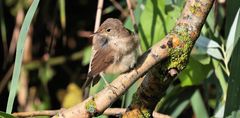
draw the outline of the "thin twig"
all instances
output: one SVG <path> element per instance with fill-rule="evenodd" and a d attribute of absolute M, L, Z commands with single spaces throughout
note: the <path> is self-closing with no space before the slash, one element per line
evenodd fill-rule
<path fill-rule="evenodd" d="M 97 12 L 96 17 L 95 24 L 94 31 L 95 33 L 100 25 L 101 18 L 103 5 L 104 1 L 105 0 L 98 0 Z"/>
<path fill-rule="evenodd" d="M 51 116 L 55 115 L 62 110 L 45 110 L 43 111 L 39 111 L 25 112 L 17 112 L 12 114 L 13 116 L 18 117 L 25 117 L 40 116 Z"/>
<path fill-rule="evenodd" d="M 94 33 L 90 32 L 92 31 L 87 31 L 81 30 L 77 32 L 77 36 L 84 38 L 88 38 L 89 40 L 89 36 Z"/>
<path fill-rule="evenodd" d="M 123 14 L 124 10 L 120 4 L 115 0 L 110 0 L 115 8 L 121 12 L 122 12 Z"/>
<path fill-rule="evenodd" d="M 59 109 L 61 110 L 49 110 L 39 111 L 23 112 L 17 112 L 12 114 L 13 116 L 18 117 L 26 117 L 41 116 L 52 116 L 57 114 L 65 110 L 63 109 Z M 126 112 L 127 109 L 123 108 L 109 108 L 105 110 L 103 114 L 109 116 L 117 116 L 122 114 Z M 153 117 L 156 118 L 170 118 L 170 116 L 156 112 L 153 112 Z"/>
<path fill-rule="evenodd" d="M 131 1 L 130 0 L 126 0 L 127 4 L 130 14 L 131 20 L 133 25 L 134 31 L 137 35 L 138 32 L 138 26 L 137 26 L 134 14 L 133 9 L 131 3 Z"/>
<path fill-rule="evenodd" d="M 6 86 L 7 84 L 8 86 L 7 82 L 10 80 L 13 70 L 13 63 L 5 75 L 2 79 L 0 83 L 0 94 L 1 94 L 3 90 Z"/>
<path fill-rule="evenodd" d="M 81 59 L 83 56 L 83 51 L 80 51 L 76 52 L 68 56 L 64 56 L 63 54 L 63 56 L 53 57 L 47 57 L 47 56 L 40 59 L 31 61 L 32 62 L 24 63 L 23 66 L 24 68 L 30 70 L 36 69 L 40 67 L 42 67 L 40 66 L 44 63 L 46 63 L 51 66 L 58 65 L 64 63 L 68 61 L 73 61 Z M 46 58 L 48 59 L 45 59 Z"/>
<path fill-rule="evenodd" d="M 115 0 L 110 0 L 115 8 L 121 12 L 121 14 L 120 19 L 124 19 L 128 16 L 128 12 L 120 5 L 122 4 L 120 4 Z"/>
<path fill-rule="evenodd" d="M 17 42 L 19 35 L 20 29 L 23 22 L 24 16 L 24 12 L 22 8 L 20 8 L 17 13 L 15 24 L 16 22 L 16 24 L 13 31 L 11 42 L 9 47 L 9 51 L 7 59 L 8 59 L 7 62 L 8 63 L 12 61 L 13 59 L 14 54 L 15 54 Z"/>
<path fill-rule="evenodd" d="M 104 0 L 98 0 L 98 3 L 96 16 L 95 23 L 94 31 L 95 33 L 98 29 L 99 28 L 101 19 L 102 11 Z M 96 52 L 92 46 L 91 53 L 92 51 L 91 57 L 91 61 L 90 59 L 88 73 L 91 71 L 91 67 L 90 69 L 92 61 L 93 57 L 93 56 L 95 53 Z M 86 99 L 89 95 L 90 87 L 86 87 L 84 91 L 83 98 Z M 88 78 L 89 77 L 85 78 L 88 79 Z"/>

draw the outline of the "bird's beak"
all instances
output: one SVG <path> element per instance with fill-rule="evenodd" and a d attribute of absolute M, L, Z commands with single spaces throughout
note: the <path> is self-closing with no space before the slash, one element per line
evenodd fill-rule
<path fill-rule="evenodd" d="M 91 38 L 97 34 L 99 33 L 97 32 L 96 32 L 92 34 L 88 37 Z"/>
<path fill-rule="evenodd" d="M 94 33 L 90 35 L 89 34 L 89 38 L 94 38 L 92 37 L 97 34 Z"/>

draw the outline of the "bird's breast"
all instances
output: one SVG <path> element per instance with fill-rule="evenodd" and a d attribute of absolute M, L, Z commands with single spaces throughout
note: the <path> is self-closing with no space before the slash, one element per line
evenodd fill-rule
<path fill-rule="evenodd" d="M 120 74 L 125 72 L 129 70 L 134 67 L 135 64 L 137 59 L 137 52 L 138 51 L 134 50 L 133 51 L 125 55 L 123 55 L 120 57 L 115 58 L 115 61 L 107 67 L 105 71 L 104 72 L 104 73 L 115 74 Z"/>
<path fill-rule="evenodd" d="M 134 38 L 129 36 L 127 37 L 113 37 L 111 41 L 109 41 L 109 46 L 115 51 L 117 52 L 115 53 L 123 54 L 123 55 L 132 51 L 136 49 L 137 45 L 137 43 L 130 38 Z"/>

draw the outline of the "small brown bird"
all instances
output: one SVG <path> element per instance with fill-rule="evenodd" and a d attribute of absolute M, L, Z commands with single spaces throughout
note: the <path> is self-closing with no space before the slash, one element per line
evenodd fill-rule
<path fill-rule="evenodd" d="M 92 35 L 93 37 L 93 47 L 96 52 L 93 56 L 92 62 L 90 68 L 91 68 L 89 73 L 88 74 L 88 78 L 85 83 L 84 85 L 85 87 L 89 85 L 92 81 L 94 79 L 98 81 L 97 77 L 98 75 L 107 74 L 120 74 L 125 72 L 134 67 L 135 64 L 137 59 L 138 53 L 139 42 L 137 36 L 135 35 L 125 28 L 120 20 L 112 18 L 109 18 L 104 21 L 96 32 Z"/>

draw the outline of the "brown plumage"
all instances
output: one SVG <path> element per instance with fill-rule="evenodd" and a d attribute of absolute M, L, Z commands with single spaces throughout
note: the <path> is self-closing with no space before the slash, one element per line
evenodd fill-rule
<path fill-rule="evenodd" d="M 84 86 L 88 86 L 94 78 L 95 79 L 101 72 L 105 73 L 120 74 L 125 72 L 132 68 L 136 62 L 138 53 L 138 48 L 139 44 L 138 40 L 135 36 L 134 34 L 133 34 L 125 28 L 120 20 L 112 18 L 109 18 L 103 22 L 97 31 L 97 32 L 92 35 L 93 37 L 93 47 L 96 52 L 93 56 L 90 72 L 88 74 L 88 78 L 85 83 Z"/>

